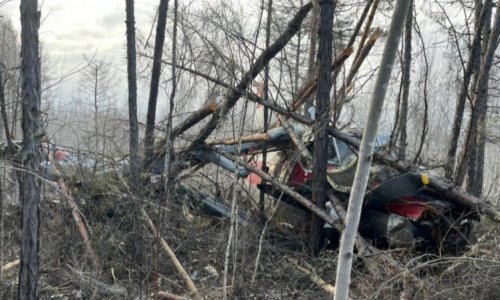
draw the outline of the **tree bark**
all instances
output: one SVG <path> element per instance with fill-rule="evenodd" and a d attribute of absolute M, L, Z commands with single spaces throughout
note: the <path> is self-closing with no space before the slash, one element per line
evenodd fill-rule
<path fill-rule="evenodd" d="M 23 209 L 22 215 L 20 268 L 18 294 L 18 299 L 37 299 L 38 295 L 39 260 L 39 231 L 40 217 L 39 208 L 41 183 L 38 176 L 40 163 L 40 142 L 41 130 L 40 121 L 41 85 L 38 30 L 40 23 L 40 14 L 37 0 L 22 0 L 20 5 L 21 23 L 21 45 L 22 99 L 22 106 L 23 116 L 22 121 L 23 139 L 22 162 L 24 170 L 21 175 L 20 193 Z"/>
<path fill-rule="evenodd" d="M 265 47 L 268 48 L 270 44 L 271 32 L 272 14 L 273 0 L 268 0 L 267 7 L 266 33 L 265 42 Z M 269 101 L 269 95 L 270 67 L 268 62 L 264 69 L 264 100 Z M 261 222 L 264 224 L 266 220 L 265 211 L 265 194 L 262 190 L 259 195 L 259 213 Z M 264 106 L 263 117 L 263 121 L 264 127 L 263 129 L 264 133 L 267 133 L 269 125 L 269 108 Z M 262 150 L 262 170 L 266 172 L 267 166 L 267 148 L 265 145 Z M 299 50 L 297 50 L 297 63 L 296 68 L 298 69 L 298 64 Z M 294 76 L 296 76 L 295 80 L 298 82 L 298 70 Z M 299 41 L 298 49 L 300 49 L 300 36 Z M 297 88 L 297 85 L 294 86 Z"/>
<path fill-rule="evenodd" d="M 346 222 L 346 227 L 342 233 L 340 245 L 336 279 L 336 290 L 335 299 L 348 299 L 352 261 L 354 255 L 353 250 L 360 218 L 363 200 L 368 180 L 370 170 L 376 135 L 383 106 L 385 96 L 390 79 L 394 60 L 402 30 L 402 28 L 411 0 L 398 0 L 392 18 L 390 27 L 379 70 L 375 84 L 369 110 L 367 122 L 364 131 L 359 154 L 359 160 L 350 196 Z"/>
<path fill-rule="evenodd" d="M 466 100 L 469 90 L 469 86 L 475 62 L 479 59 L 481 48 L 481 36 L 483 27 L 486 19 L 487 13 L 486 6 L 483 6 L 480 16 L 475 29 L 474 37 L 466 67 L 464 71 L 464 76 L 457 102 L 457 103 L 450 141 L 450 146 L 448 150 L 445 171 L 445 177 L 449 179 L 453 177 L 457 178 L 459 175 L 454 171 L 456 159 L 455 158 L 457 152 L 459 140 Z"/>
<path fill-rule="evenodd" d="M 475 196 L 480 197 L 482 193 L 484 166 L 484 161 L 486 138 L 486 106 L 485 113 L 480 115 L 478 121 L 477 130 L 470 139 L 475 141 L 473 143 L 477 147 L 470 147 L 468 163 L 466 191 Z M 486 0 L 484 5 L 491 8 L 486 11 L 488 12 L 484 26 L 483 31 L 482 50 L 481 57 L 485 57 L 487 52 L 489 42 L 491 33 L 491 11 L 492 5 L 491 0 Z M 476 65 L 475 78 L 475 87 L 479 79 L 481 64 L 479 60 Z M 484 103 L 488 103 L 488 95 L 486 93 Z M 488 80 L 485 84 L 484 89 L 488 90 Z"/>
<path fill-rule="evenodd" d="M 159 80 L 161 73 L 163 47 L 165 36 L 166 21 L 168 9 L 168 0 L 160 0 L 160 4 L 158 10 L 158 17 L 156 31 L 153 59 L 153 64 L 151 78 L 149 98 L 145 133 L 144 164 L 143 168 L 149 168 L 149 166 L 153 157 L 154 143 L 154 134 L 157 102 L 159 86 Z"/>
<path fill-rule="evenodd" d="M 406 160 L 407 132 L 407 124 L 410 81 L 412 55 L 411 54 L 412 49 L 413 9 L 413 1 L 410 0 L 410 6 L 406 17 L 404 38 L 404 54 L 402 74 L 402 89 L 399 115 L 400 125 L 400 132 L 398 142 L 398 157 L 403 160 Z"/>
<path fill-rule="evenodd" d="M 317 114 L 314 129 L 313 177 L 312 186 L 312 200 L 319 208 L 324 209 L 326 200 L 327 179 L 328 139 L 327 128 L 329 121 L 330 95 L 330 91 L 332 84 L 332 75 L 331 71 L 332 59 L 332 54 L 334 5 L 333 0 L 319 0 L 320 10 L 319 41 L 318 53 L 319 63 L 318 85 L 316 95 L 316 104 Z M 314 255 L 319 254 L 320 248 L 320 241 L 322 229 L 324 223 L 320 218 L 313 217 L 311 224 L 311 249 Z"/>
<path fill-rule="evenodd" d="M 174 137 L 172 133 L 173 131 L 173 113 L 175 106 L 175 99 L 177 87 L 177 70 L 176 66 L 177 62 L 177 18 L 178 0 L 174 0 L 174 18 L 172 44 L 172 63 L 171 68 L 172 84 L 172 88 L 169 100 L 169 110 L 167 118 L 166 138 L 165 149 L 165 163 L 164 167 L 165 177 L 165 185 L 166 199 L 168 204 L 171 196 L 170 192 L 172 186 L 171 173 L 171 162 L 173 154 L 174 149 L 173 148 Z"/>
<path fill-rule="evenodd" d="M 126 0 L 126 24 L 127 46 L 127 63 L 128 85 L 128 99 L 129 121 L 129 140 L 130 162 L 130 170 L 131 178 L 135 178 L 138 174 L 139 162 L 139 149 L 138 151 L 139 140 L 137 112 L 137 86 L 136 57 L 135 21 L 134 0 Z"/>
<path fill-rule="evenodd" d="M 473 165 L 468 168 L 473 173 L 469 173 L 470 180 L 474 180 L 470 192 L 476 196 L 480 196 L 482 192 L 483 175 L 481 166 L 481 174 L 478 173 L 476 167 L 477 162 L 476 159 L 476 149 L 473 147 L 477 147 L 478 138 L 485 133 L 480 131 L 481 129 L 480 125 L 481 119 L 486 117 L 487 112 L 488 92 L 488 84 L 489 76 L 492 65 L 495 52 L 498 46 L 500 31 L 500 10 L 497 8 L 492 30 L 485 55 L 482 61 L 477 84 L 474 95 L 471 117 L 469 123 L 469 128 L 467 135 L 464 152 L 464 159 L 461 160 L 470 162 L 468 163 Z M 488 6 L 486 2 L 484 6 Z M 485 156 L 482 152 L 481 155 Z"/>

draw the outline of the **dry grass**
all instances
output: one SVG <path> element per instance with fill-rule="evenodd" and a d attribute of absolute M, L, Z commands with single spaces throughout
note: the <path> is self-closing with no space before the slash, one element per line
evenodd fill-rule
<path fill-rule="evenodd" d="M 125 187 L 114 177 L 103 181 L 85 183 L 77 195 L 80 207 L 88 223 L 93 244 L 99 259 L 99 268 L 93 268 L 85 253 L 67 207 L 57 193 L 47 188 L 42 206 L 41 270 L 40 295 L 42 299 L 133 299 L 152 295 L 154 288 L 190 298 L 183 282 L 166 256 L 155 247 L 155 240 L 134 212 L 135 202 L 139 197 L 156 225 L 160 219 L 163 236 L 171 246 L 202 295 L 207 299 L 218 299 L 222 297 L 222 278 L 224 267 L 224 254 L 228 237 L 229 221 L 209 216 L 200 211 L 187 194 L 177 194 L 174 203 L 162 203 L 162 190 L 154 185 L 142 186 L 149 193 L 136 197 L 131 197 Z M 337 255 L 336 251 L 325 251 L 318 257 L 312 257 L 305 246 L 305 237 L 280 223 L 271 222 L 263 239 L 259 264 L 254 283 L 252 279 L 262 226 L 252 223 L 236 227 L 236 233 L 230 253 L 228 279 L 230 298 L 247 299 L 322 299 L 332 297 L 313 282 L 308 275 L 298 270 L 290 260 L 296 262 L 334 286 Z M 496 299 L 500 292 L 500 225 L 484 221 L 476 225 L 477 242 L 461 257 L 438 256 L 392 249 L 390 255 L 423 281 L 416 288 L 416 299 Z M 363 261 L 377 257 L 356 257 L 351 292 L 355 299 L 399 299 L 405 283 L 404 275 L 390 276 L 381 267 L 379 276 L 369 275 Z M 19 205 L 11 204 L 4 211 L 3 255 L 5 263 L 14 260 L 18 255 Z M 0 298 L 5 299 L 16 299 L 17 268 L 6 271 L 0 286 Z M 251 207 L 245 193 L 240 191 L 238 202 L 241 207 Z M 158 202 L 164 206 L 162 216 L 158 216 Z"/>

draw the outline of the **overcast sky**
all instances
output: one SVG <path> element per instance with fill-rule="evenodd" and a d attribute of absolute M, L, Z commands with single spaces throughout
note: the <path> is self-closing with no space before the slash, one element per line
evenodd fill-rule
<path fill-rule="evenodd" d="M 111 62 L 115 65 L 121 75 L 125 79 L 126 66 L 125 31 L 125 0 L 39 0 L 42 12 L 42 24 L 39 32 L 43 50 L 50 60 L 54 73 L 50 76 L 60 76 L 82 65 L 84 55 L 90 55 L 97 51 L 97 56 Z M 159 1 L 155 0 L 141 0 L 136 2 L 136 23 L 138 34 L 148 35 Z M 14 27 L 20 32 L 20 23 L 19 0 L 11 0 L 0 8 L 0 13 L 10 18 Z M 63 83 L 56 97 L 61 98 L 71 97 L 78 78 L 72 78 Z M 120 81 L 126 89 L 125 80 Z"/>
<path fill-rule="evenodd" d="M 42 11 L 42 24 L 40 30 L 40 38 L 46 51 L 48 51 L 53 59 L 62 60 L 71 64 L 77 62 L 85 54 L 91 53 L 96 50 L 101 54 L 116 55 L 124 55 L 125 35 L 125 0 L 47 0 L 39 1 Z M 158 4 L 158 0 L 142 0 L 136 2 L 136 18 L 138 30 L 148 32 Z M 3 14 L 10 17 L 16 29 L 20 30 L 19 0 L 12 0 L 1 8 Z"/>

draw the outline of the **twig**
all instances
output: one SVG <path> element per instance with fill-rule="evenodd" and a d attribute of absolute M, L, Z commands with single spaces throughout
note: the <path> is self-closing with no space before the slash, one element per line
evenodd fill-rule
<path fill-rule="evenodd" d="M 9 263 L 8 263 L 1 267 L 2 274 L 4 272 L 5 272 L 10 269 L 15 267 L 20 264 L 20 259 L 17 259 L 13 261 Z"/>
<path fill-rule="evenodd" d="M 193 295 L 195 299 L 202 299 L 198 292 L 198 290 L 191 279 L 189 275 L 179 261 L 175 254 L 165 240 L 159 234 L 156 228 L 146 212 L 143 207 L 141 209 L 141 213 L 144 219 L 154 236 L 160 237 L 160 242 L 163 249 L 170 259 L 172 263 L 173 263 L 179 274 L 185 282 L 189 290 Z"/>
<path fill-rule="evenodd" d="M 178 295 L 176 295 L 168 292 L 160 291 L 157 294 L 157 299 L 160 300 L 186 300 L 189 299 Z"/>
<path fill-rule="evenodd" d="M 325 291 L 333 296 L 335 293 L 335 286 L 332 285 L 327 282 L 320 277 L 309 270 L 301 266 L 296 262 L 290 259 L 287 259 L 295 268 L 307 275 L 308 275 L 311 280 L 319 286 Z M 349 299 L 353 299 L 351 298 L 349 297 Z"/>

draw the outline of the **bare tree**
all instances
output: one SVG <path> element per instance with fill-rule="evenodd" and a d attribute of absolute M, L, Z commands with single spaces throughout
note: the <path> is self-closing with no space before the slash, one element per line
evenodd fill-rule
<path fill-rule="evenodd" d="M 404 21 L 410 5 L 411 0 L 398 0 L 395 7 L 377 78 L 375 83 L 367 120 L 365 126 L 358 159 L 358 163 L 350 197 L 346 221 L 346 226 L 342 234 L 339 252 L 339 256 L 336 275 L 336 289 L 335 300 L 348 299 L 352 264 L 354 243 L 356 238 L 364 195 L 368 180 L 376 136 L 385 96 L 391 76 L 394 59 L 397 51 Z"/>
<path fill-rule="evenodd" d="M 473 103 L 471 116 L 469 123 L 466 139 L 465 148 L 463 152 L 462 163 L 460 167 L 465 169 L 465 161 L 469 167 L 469 171 L 468 175 L 471 180 L 471 184 L 467 187 L 470 192 L 477 196 L 481 195 L 482 191 L 483 179 L 484 149 L 478 142 L 485 142 L 481 136 L 485 134 L 481 129 L 482 118 L 486 118 L 488 101 L 488 82 L 495 52 L 498 46 L 500 31 L 500 10 L 497 8 L 492 30 L 486 51 L 481 63 L 480 71 L 474 93 Z M 482 165 L 478 169 L 478 164 Z M 487 5 L 488 1 L 483 5 Z"/>
<path fill-rule="evenodd" d="M 399 114 L 400 128 L 398 143 L 398 157 L 403 160 L 406 159 L 407 133 L 407 126 L 409 94 L 410 87 L 412 54 L 411 55 L 412 47 L 413 5 L 413 2 L 412 0 L 406 17 L 404 37 L 404 55 L 402 73 L 402 89 Z"/>
<path fill-rule="evenodd" d="M 319 0 L 320 10 L 319 39 L 318 55 L 319 63 L 318 85 L 316 96 L 316 102 L 317 114 L 314 135 L 313 172 L 312 199 L 317 206 L 324 209 L 326 200 L 327 179 L 328 140 L 327 127 L 329 123 L 330 92 L 332 84 L 332 74 L 331 70 L 332 62 L 332 49 L 333 33 L 332 33 L 334 13 L 334 5 L 333 0 Z M 311 247 L 314 253 L 319 253 L 320 240 L 322 229 L 324 223 L 318 217 L 313 217 L 311 232 Z"/>
<path fill-rule="evenodd" d="M 273 0 L 268 0 L 267 5 L 266 35 L 265 40 L 265 47 L 268 48 L 270 44 L 272 16 Z M 269 102 L 269 92 L 270 70 L 270 64 L 266 64 L 264 71 L 264 99 Z M 261 220 L 264 224 L 266 218 L 265 213 L 265 194 L 262 190 L 259 195 L 259 211 Z M 264 126 L 263 128 L 264 132 L 267 132 L 269 125 L 269 109 L 265 106 L 263 113 L 263 122 Z M 267 149 L 265 146 L 262 153 L 262 170 L 266 172 L 267 166 Z M 262 5 L 264 8 L 264 1 L 262 1 Z M 298 77 L 296 73 L 296 78 Z"/>
<path fill-rule="evenodd" d="M 169 110 L 167 118 L 166 138 L 165 149 L 165 163 L 164 167 L 165 175 L 165 187 L 167 202 L 170 198 L 170 193 L 172 185 L 171 175 L 171 162 L 174 149 L 173 146 L 174 141 L 174 137 L 172 133 L 173 125 L 173 113 L 175 106 L 175 99 L 177 87 L 177 67 L 176 69 L 177 61 L 177 33 L 178 11 L 178 0 L 174 0 L 174 19 L 172 41 L 172 63 L 171 67 L 172 79 L 172 88 L 169 101 Z"/>
<path fill-rule="evenodd" d="M 156 31 L 153 59 L 153 64 L 151 76 L 150 90 L 149 97 L 145 134 L 144 163 L 144 167 L 149 167 L 153 156 L 154 136 L 156 113 L 157 102 L 159 86 L 159 82 L 161 71 L 163 47 L 165 36 L 166 21 L 168 9 L 168 0 L 160 0 L 160 4 L 158 10 L 158 17 Z"/>
<path fill-rule="evenodd" d="M 134 4 L 134 0 L 126 0 L 126 18 L 127 50 L 127 63 L 128 85 L 128 96 L 129 118 L 129 128 L 130 132 L 129 137 L 130 165 L 130 173 L 132 178 L 136 177 L 138 173 L 139 161 L 139 152 L 138 147 L 139 139 L 137 113 L 137 88 L 136 55 L 135 24 Z"/>
<path fill-rule="evenodd" d="M 482 6 L 480 15 L 476 22 L 474 37 L 470 50 L 470 52 L 464 72 L 463 80 L 457 101 L 451 137 L 450 138 L 450 145 L 448 149 L 446 166 L 445 169 L 445 176 L 451 179 L 455 166 L 455 158 L 458 148 L 458 144 L 465 106 L 465 104 L 469 90 L 470 81 L 473 73 L 473 69 L 476 62 L 480 58 L 481 44 L 481 38 L 483 27 L 486 21 L 488 6 Z M 455 182 L 460 181 L 459 177 L 463 177 L 455 171 Z M 477 0 L 475 4 L 479 7 L 481 0 Z"/>
<path fill-rule="evenodd" d="M 21 23 L 22 91 L 22 99 L 23 117 L 22 121 L 23 139 L 22 162 L 24 169 L 21 175 L 20 194 L 23 206 L 21 236 L 21 258 L 18 291 L 18 299 L 38 299 L 39 254 L 39 233 L 40 215 L 39 208 L 41 185 L 38 175 L 40 163 L 40 145 L 41 129 L 40 122 L 41 84 L 38 31 L 40 23 L 40 14 L 37 0 L 22 0 L 20 5 Z"/>

